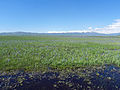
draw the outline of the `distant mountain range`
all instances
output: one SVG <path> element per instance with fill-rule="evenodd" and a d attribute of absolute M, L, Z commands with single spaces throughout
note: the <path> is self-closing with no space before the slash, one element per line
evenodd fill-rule
<path fill-rule="evenodd" d="M 25 32 L 3 32 L 5 33 L 0 33 L 0 35 L 4 35 L 2 36 L 7 35 L 13 36 L 11 35 L 16 36 L 20 36 L 33 35 L 33 36 L 38 35 L 66 35 L 79 36 L 116 36 L 120 35 L 120 33 L 104 34 L 103 33 L 89 32 L 80 32 L 82 33 L 76 32 L 74 32 L 70 33 L 72 32 L 66 33 L 39 33 Z"/>

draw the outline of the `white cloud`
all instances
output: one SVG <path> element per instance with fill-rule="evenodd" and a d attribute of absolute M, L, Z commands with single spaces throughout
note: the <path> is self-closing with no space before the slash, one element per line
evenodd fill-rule
<path fill-rule="evenodd" d="M 115 21 L 115 22 L 102 28 L 97 28 L 93 29 L 92 27 L 88 27 L 88 30 L 78 30 L 64 31 L 50 31 L 47 33 L 66 33 L 77 32 L 81 33 L 79 32 L 92 32 L 103 33 L 107 34 L 114 33 L 120 33 L 120 19 L 117 19 L 113 21 Z"/>
<path fill-rule="evenodd" d="M 94 29 L 92 27 L 88 27 L 89 31 L 90 30 Z"/>
<path fill-rule="evenodd" d="M 71 31 L 48 31 L 48 33 L 77 33 L 88 32 L 92 32 L 88 30 L 73 30 Z"/>
<path fill-rule="evenodd" d="M 108 34 L 113 33 L 120 33 L 120 19 L 113 20 L 116 21 L 110 25 L 108 25 L 102 28 L 95 28 L 94 31 L 100 33 L 104 33 Z"/>

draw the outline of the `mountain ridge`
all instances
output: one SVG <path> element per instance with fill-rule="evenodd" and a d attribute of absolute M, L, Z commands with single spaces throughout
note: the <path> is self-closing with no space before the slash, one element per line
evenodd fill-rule
<path fill-rule="evenodd" d="M 115 33 L 107 34 L 94 32 L 72 32 L 58 33 L 40 33 L 26 32 L 3 32 L 1 33 L 0 34 L 0 35 L 4 35 L 2 36 L 7 35 L 11 35 L 9 36 L 14 35 L 20 36 L 23 35 L 77 35 L 90 36 L 116 36 L 120 35 L 120 33 Z"/>

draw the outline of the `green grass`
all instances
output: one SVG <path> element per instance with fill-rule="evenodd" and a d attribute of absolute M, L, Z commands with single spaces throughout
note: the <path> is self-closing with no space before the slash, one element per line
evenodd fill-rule
<path fill-rule="evenodd" d="M 99 66 L 107 64 L 113 64 L 119 66 L 120 66 L 120 37 L 107 37 L 109 36 L 103 37 L 73 37 L 53 36 L 0 36 L 0 69 L 1 71 L 18 70 L 34 71 L 47 70 L 49 66 L 49 68 L 58 69 L 75 68 L 82 67 L 86 67 Z"/>

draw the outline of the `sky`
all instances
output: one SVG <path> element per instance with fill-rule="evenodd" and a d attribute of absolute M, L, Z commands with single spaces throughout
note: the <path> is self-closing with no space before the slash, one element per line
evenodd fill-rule
<path fill-rule="evenodd" d="M 0 0 L 0 32 L 15 32 L 22 31 L 27 32 L 50 33 L 55 32 L 53 33 L 70 32 L 89 32 L 108 33 L 116 33 L 120 32 L 120 0 Z"/>

